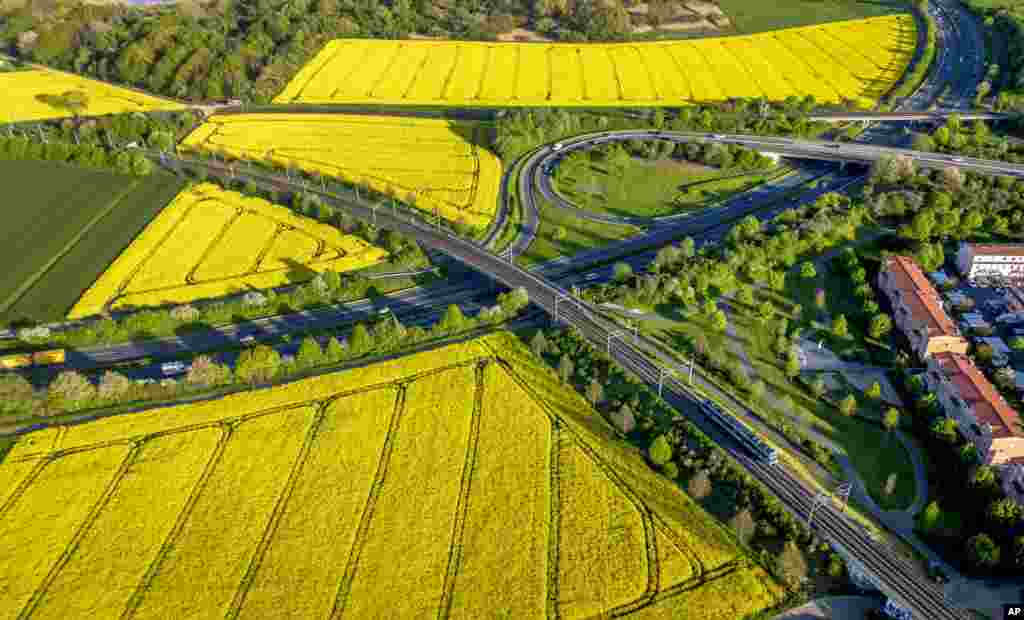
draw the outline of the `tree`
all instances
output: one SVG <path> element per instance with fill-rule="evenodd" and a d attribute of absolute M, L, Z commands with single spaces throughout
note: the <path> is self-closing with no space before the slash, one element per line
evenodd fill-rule
<path fill-rule="evenodd" d="M 737 289 L 736 296 L 737 301 L 746 305 L 752 305 L 754 301 L 754 297 L 752 287 L 748 285 L 742 285 Z"/>
<path fill-rule="evenodd" d="M 592 379 L 588 385 L 586 393 L 587 400 L 591 403 L 591 405 L 596 407 L 597 403 L 603 400 L 604 396 L 604 391 L 602 386 L 596 379 Z"/>
<path fill-rule="evenodd" d="M 624 434 L 628 434 L 634 430 L 636 426 L 636 420 L 629 405 L 624 403 L 618 410 L 610 414 L 611 421 L 617 430 Z"/>
<path fill-rule="evenodd" d="M 891 496 L 895 489 L 897 480 L 897 473 L 891 473 L 887 478 L 883 491 L 886 497 Z"/>
<path fill-rule="evenodd" d="M 319 343 L 312 336 L 308 336 L 302 340 L 296 356 L 296 361 L 300 368 L 311 368 L 319 365 L 324 362 L 324 353 Z"/>
<path fill-rule="evenodd" d="M 793 379 L 800 375 L 801 366 L 799 358 L 796 354 L 791 352 L 787 357 L 785 369 L 785 373 L 788 378 Z"/>
<path fill-rule="evenodd" d="M 1024 536 L 1018 536 L 1013 538 L 1012 545 L 1014 567 L 1024 567 Z"/>
<path fill-rule="evenodd" d="M 226 366 L 215 363 L 212 357 L 205 355 L 200 355 L 193 360 L 184 378 L 186 385 L 199 388 L 210 387 L 225 384 L 230 381 L 230 369 Z"/>
<path fill-rule="evenodd" d="M 1005 497 L 991 503 L 988 508 L 987 515 L 992 524 L 1006 528 L 1012 527 L 1018 523 L 1022 516 L 1022 508 L 1013 498 Z"/>
<path fill-rule="evenodd" d="M 817 375 L 812 381 L 810 387 L 812 393 L 816 398 L 821 399 L 827 391 L 827 386 L 822 375 Z"/>
<path fill-rule="evenodd" d="M 933 434 L 951 444 L 956 443 L 957 437 L 957 424 L 955 419 L 946 417 L 935 420 L 930 429 Z"/>
<path fill-rule="evenodd" d="M 968 559 L 974 565 L 981 568 L 990 568 L 995 566 L 999 563 L 1000 557 L 1000 549 L 988 535 L 983 533 L 980 533 L 968 539 L 966 547 Z"/>
<path fill-rule="evenodd" d="M 447 309 L 438 326 L 441 331 L 447 333 L 453 333 L 458 331 L 463 328 L 466 319 L 460 307 L 456 304 L 450 304 Z"/>
<path fill-rule="evenodd" d="M 892 320 L 888 315 L 879 313 L 872 316 L 869 325 L 869 335 L 875 339 L 879 339 L 888 334 L 892 328 Z"/>
<path fill-rule="evenodd" d="M 739 540 L 744 544 L 749 543 L 755 531 L 756 523 L 749 508 L 744 507 L 734 514 L 729 523 L 731 528 Z"/>
<path fill-rule="evenodd" d="M 878 381 L 874 381 L 864 392 L 864 396 L 868 399 L 873 401 L 877 401 L 881 399 L 882 392 L 880 383 Z"/>
<path fill-rule="evenodd" d="M 887 430 L 891 432 L 899 426 L 900 418 L 900 411 L 894 407 L 890 407 L 884 412 L 882 420 L 883 425 Z"/>
<path fill-rule="evenodd" d="M 793 541 L 787 541 L 782 551 L 777 558 L 775 566 L 776 574 L 787 584 L 790 589 L 795 589 L 806 576 L 808 571 L 808 566 L 805 558 L 800 550 Z"/>
<path fill-rule="evenodd" d="M 970 484 L 980 490 L 992 491 L 998 488 L 998 482 L 994 468 L 988 465 L 979 465 L 972 474 Z"/>
<path fill-rule="evenodd" d="M 633 276 L 633 271 L 629 264 L 622 262 L 616 262 L 613 267 L 613 277 L 614 281 L 621 283 L 625 282 Z"/>
<path fill-rule="evenodd" d="M 100 400 L 107 401 L 118 401 L 128 394 L 132 386 L 132 381 L 122 374 L 107 370 L 102 376 L 97 391 L 97 395 Z"/>
<path fill-rule="evenodd" d="M 0 413 L 9 414 L 21 414 L 30 412 L 34 403 L 34 391 L 31 383 L 22 376 L 15 374 L 0 375 Z"/>
<path fill-rule="evenodd" d="M 856 412 L 858 403 L 854 395 L 849 393 L 845 398 L 840 401 L 839 406 L 840 412 L 847 416 L 852 416 Z"/>
<path fill-rule="evenodd" d="M 921 514 L 919 524 L 922 531 L 926 533 L 932 533 L 938 525 L 942 515 L 941 509 L 936 501 L 931 501 L 925 508 Z"/>
<path fill-rule="evenodd" d="M 96 398 L 96 389 L 85 376 L 75 371 L 66 370 L 61 372 L 48 387 L 48 399 L 54 407 L 70 410 L 75 410 L 85 407 Z"/>
<path fill-rule="evenodd" d="M 332 336 L 328 341 L 325 351 L 325 358 L 330 363 L 335 363 L 341 361 L 345 355 L 345 351 L 343 346 L 337 338 Z"/>
<path fill-rule="evenodd" d="M 688 494 L 696 500 L 702 500 L 710 496 L 713 491 L 713 484 L 706 470 L 700 468 L 690 479 L 687 486 Z"/>
<path fill-rule="evenodd" d="M 848 323 L 845 315 L 839 314 L 832 320 L 832 332 L 836 337 L 845 338 L 849 335 Z"/>
<path fill-rule="evenodd" d="M 751 384 L 750 393 L 751 400 L 755 402 L 761 402 L 766 393 L 766 385 L 762 380 L 758 379 Z"/>
<path fill-rule="evenodd" d="M 728 326 L 728 318 L 722 310 L 716 310 L 711 317 L 711 325 L 714 330 L 718 332 L 724 332 Z"/>
<path fill-rule="evenodd" d="M 767 321 L 771 319 L 774 315 L 774 306 L 768 301 L 764 301 L 759 304 L 757 308 L 757 313 L 759 317 L 763 320 Z"/>
<path fill-rule="evenodd" d="M 530 345 L 531 349 L 535 356 L 540 357 L 550 348 L 542 330 L 538 329 L 531 340 Z"/>
<path fill-rule="evenodd" d="M 360 322 L 354 326 L 350 337 L 349 349 L 353 356 L 359 356 L 370 352 L 374 345 L 374 341 L 365 324 Z"/>
<path fill-rule="evenodd" d="M 568 354 L 563 353 L 560 358 L 558 372 L 561 379 L 564 383 L 568 383 L 574 371 L 574 366 L 572 361 Z"/>
<path fill-rule="evenodd" d="M 258 345 L 252 348 L 243 350 L 240 354 L 236 363 L 236 375 L 240 380 L 254 383 L 269 380 L 276 375 L 281 365 L 281 356 L 275 349 L 266 345 Z"/>
<path fill-rule="evenodd" d="M 673 455 L 670 443 L 665 435 L 660 435 L 653 440 L 648 449 L 648 457 L 653 464 L 660 467 L 671 460 Z"/>

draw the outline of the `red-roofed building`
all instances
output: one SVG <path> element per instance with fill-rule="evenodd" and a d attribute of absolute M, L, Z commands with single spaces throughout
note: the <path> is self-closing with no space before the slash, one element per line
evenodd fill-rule
<path fill-rule="evenodd" d="M 1024 281 L 1024 244 L 979 244 L 961 243 L 957 256 L 957 267 L 963 276 L 973 281 L 984 281 L 988 279 L 998 279 L 1013 283 L 1019 283 Z"/>
<path fill-rule="evenodd" d="M 925 376 L 926 385 L 936 394 L 938 401 L 946 415 L 957 420 L 961 434 L 974 444 L 983 463 L 998 466 L 1008 466 L 1024 461 L 1024 436 L 1019 415 L 1004 399 L 968 356 L 957 353 L 937 353 L 928 360 L 928 370 Z"/>
<path fill-rule="evenodd" d="M 893 309 L 893 319 L 895 324 L 907 337 L 915 353 L 922 359 L 941 352 L 966 353 L 969 345 L 943 307 L 939 294 L 913 259 L 905 256 L 893 256 L 886 259 L 878 279 L 879 288 L 887 297 Z"/>

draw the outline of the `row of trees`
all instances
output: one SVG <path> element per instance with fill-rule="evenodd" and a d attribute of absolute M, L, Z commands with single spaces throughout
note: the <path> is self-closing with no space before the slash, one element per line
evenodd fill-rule
<path fill-rule="evenodd" d="M 203 354 L 193 359 L 187 373 L 182 380 L 166 379 L 158 383 L 131 380 L 116 371 L 106 371 L 95 383 L 83 374 L 70 370 L 61 372 L 44 388 L 34 388 L 23 376 L 12 374 L 0 375 L 0 413 L 19 415 L 49 415 L 112 406 L 122 403 L 173 398 L 194 392 L 234 385 L 284 380 L 321 366 L 337 364 L 366 356 L 386 354 L 434 339 L 450 337 L 474 329 L 495 325 L 516 316 L 529 302 L 525 289 L 517 289 L 500 296 L 496 306 L 485 308 L 477 317 L 466 317 L 457 304 L 450 305 L 440 320 L 427 330 L 418 326 L 406 327 L 393 315 L 372 325 L 355 323 L 347 340 L 340 340 L 336 337 L 304 337 L 295 356 L 286 356 L 267 344 L 244 349 L 232 367 Z"/>
<path fill-rule="evenodd" d="M 580 392 L 609 419 L 615 429 L 634 443 L 645 447 L 649 463 L 668 478 L 685 483 L 686 490 L 697 500 L 703 502 L 713 496 L 721 498 L 728 509 L 716 511 L 742 542 L 751 546 L 769 569 L 794 586 L 803 575 L 792 574 L 793 552 L 797 545 L 811 551 L 818 547 L 811 533 L 783 509 L 780 503 L 742 470 L 726 458 L 723 452 L 696 427 L 677 413 L 638 379 L 622 369 L 601 352 L 597 351 L 572 329 L 553 329 L 547 331 L 537 330 L 530 342 L 531 349 L 557 372 L 563 381 Z M 839 576 L 844 569 L 836 557 L 830 561 L 830 572 Z"/>
<path fill-rule="evenodd" d="M 818 135 L 830 127 L 826 122 L 808 120 L 807 115 L 818 106 L 812 95 L 804 98 L 791 97 L 784 101 L 770 103 L 762 99 L 735 99 L 724 102 L 682 108 L 656 109 L 649 114 L 613 114 L 561 108 L 510 111 L 500 117 L 496 124 L 494 148 L 506 163 L 510 163 L 516 158 L 535 147 L 586 132 L 632 129 L 660 129 L 677 131 L 747 133 L 800 136 L 805 137 Z"/>

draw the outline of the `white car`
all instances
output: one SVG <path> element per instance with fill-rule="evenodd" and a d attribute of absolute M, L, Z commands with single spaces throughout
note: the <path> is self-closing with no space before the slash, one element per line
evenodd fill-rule
<path fill-rule="evenodd" d="M 392 311 L 389 307 L 385 307 L 378 310 L 377 314 L 380 315 L 386 315 L 390 313 Z"/>
<path fill-rule="evenodd" d="M 179 374 L 185 372 L 186 368 L 185 363 L 178 361 L 174 362 L 169 362 L 161 364 L 161 373 L 166 376 L 170 375 Z"/>
<path fill-rule="evenodd" d="M 950 160 L 956 163 L 961 163 L 965 160 L 961 157 L 954 157 Z"/>
<path fill-rule="evenodd" d="M 249 344 L 255 341 L 255 339 L 253 335 L 247 335 L 240 338 L 240 342 L 243 344 Z"/>
<path fill-rule="evenodd" d="M 591 273 L 586 275 L 584 279 L 587 281 L 591 281 L 599 278 L 601 274 L 597 273 Z"/>
<path fill-rule="evenodd" d="M 553 145 L 552 150 L 555 151 L 560 151 L 564 147 L 564 143 L 558 142 Z"/>
<path fill-rule="evenodd" d="M 725 136 L 721 134 L 712 134 L 712 139 L 720 140 L 725 138 Z"/>

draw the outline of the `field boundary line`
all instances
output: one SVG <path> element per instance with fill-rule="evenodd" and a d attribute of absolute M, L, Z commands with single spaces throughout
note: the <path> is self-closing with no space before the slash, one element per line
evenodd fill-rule
<path fill-rule="evenodd" d="M 555 49 L 549 46 L 545 51 L 545 55 L 547 70 L 547 94 L 545 98 L 546 101 L 550 101 L 552 97 L 553 93 L 554 72 L 553 69 L 554 68 L 552 56 L 554 50 Z"/>
<path fill-rule="evenodd" d="M 408 86 L 403 91 L 401 97 L 403 101 L 407 99 L 410 93 L 423 73 L 423 69 L 427 64 L 431 57 L 431 54 L 436 50 L 433 48 L 428 48 L 422 60 L 419 64 L 410 81 Z"/>
<path fill-rule="evenodd" d="M 660 49 L 672 62 L 677 74 L 685 84 L 688 95 L 682 98 L 687 101 L 694 101 L 694 89 L 685 69 L 681 65 L 679 58 L 674 54 L 672 52 L 671 48 L 666 46 L 660 46 L 655 49 Z"/>
<path fill-rule="evenodd" d="M 122 193 L 113 198 L 109 204 L 92 218 L 53 256 L 38 270 L 21 283 L 17 288 L 0 303 L 0 312 L 6 312 L 15 304 L 64 257 L 73 250 L 76 245 L 103 219 L 114 211 L 128 195 L 133 192 L 141 181 L 136 177 Z"/>
<path fill-rule="evenodd" d="M 249 275 L 253 275 L 261 273 L 260 268 L 267 255 L 282 233 L 287 230 L 287 226 L 278 222 L 274 233 L 257 254 L 250 273 Z"/>
<path fill-rule="evenodd" d="M 243 216 L 247 211 L 240 207 L 234 207 L 235 211 L 234 215 L 224 224 L 216 236 L 212 239 L 186 275 L 185 280 L 185 285 L 192 285 L 197 284 L 195 276 L 196 273 L 224 239 L 228 232 Z"/>
<path fill-rule="evenodd" d="M 618 94 L 618 101 L 627 102 L 632 101 L 626 98 L 624 89 L 613 52 L 611 47 L 601 46 L 611 66 L 614 78 L 616 83 Z"/>
<path fill-rule="evenodd" d="M 446 94 L 451 82 L 452 78 L 458 67 L 459 59 L 461 54 L 462 46 L 457 44 L 456 44 L 454 57 L 452 62 L 452 66 L 444 80 L 440 94 L 440 101 L 447 101 L 447 96 Z"/>
<path fill-rule="evenodd" d="M 118 468 L 99 497 L 76 530 L 71 540 L 43 579 L 33 592 L 29 600 L 18 614 L 18 620 L 25 620 L 32 615 L 40 603 L 45 593 L 57 577 L 60 572 L 73 556 L 81 542 L 89 532 L 102 511 L 117 491 L 128 470 L 135 462 L 148 438 L 134 443 L 122 460 Z"/>
<path fill-rule="evenodd" d="M 391 57 L 383 71 L 379 74 L 370 87 L 365 93 L 364 98 L 375 99 L 374 91 L 380 86 L 383 81 L 388 78 L 394 65 L 403 52 L 407 44 L 403 42 L 399 42 L 392 57 Z"/>
<path fill-rule="evenodd" d="M 816 68 L 800 55 L 795 52 L 792 48 L 784 43 L 784 40 L 774 33 L 771 38 L 775 40 L 781 48 L 785 49 L 788 53 L 807 69 L 809 75 L 822 81 L 837 97 L 840 101 L 844 97 L 843 93 Z"/>
<path fill-rule="evenodd" d="M 685 541 L 681 540 L 668 523 L 663 518 L 654 513 L 653 519 L 656 530 L 660 530 L 665 537 L 679 552 L 683 554 L 694 569 L 695 576 L 700 576 L 707 572 L 704 564 L 698 553 L 691 548 Z"/>
<path fill-rule="evenodd" d="M 326 402 L 320 404 L 310 426 L 299 453 L 290 469 L 288 478 L 278 497 L 270 517 L 259 542 L 248 563 L 225 616 L 226 620 L 232 620 L 238 617 L 252 583 L 270 545 L 295 486 L 325 419 L 328 406 Z"/>
<path fill-rule="evenodd" d="M 492 50 L 492 46 L 488 45 L 484 45 L 485 54 L 481 74 L 477 87 L 477 91 L 472 99 L 479 101 L 483 93 L 484 86 L 486 81 L 487 74 L 490 64 Z"/>
<path fill-rule="evenodd" d="M 724 88 L 716 76 L 715 66 L 709 61 L 708 56 L 703 53 L 699 46 L 694 45 L 687 48 L 680 47 L 679 50 L 684 53 L 688 49 L 693 51 L 697 56 L 701 62 L 698 64 L 710 70 L 705 73 L 708 77 L 705 82 L 713 83 L 719 95 L 723 95 L 722 100 L 729 99 L 723 96 L 730 91 Z M 715 100 L 710 98 L 710 100 Z"/>
<path fill-rule="evenodd" d="M 849 68 L 847 64 L 838 62 L 832 52 L 826 49 L 816 41 L 809 37 L 803 32 L 797 32 L 796 36 L 818 51 L 822 55 L 832 61 L 835 66 L 846 72 L 848 76 L 859 84 L 861 83 Z M 863 96 L 863 92 L 858 92 L 856 96 Z"/>
<path fill-rule="evenodd" d="M 455 518 L 452 531 L 452 542 L 449 548 L 448 563 L 437 616 L 439 620 L 447 618 L 450 614 L 455 584 L 462 557 L 464 532 L 473 478 L 477 468 L 477 456 L 485 387 L 484 371 L 489 361 L 482 361 L 475 366 L 475 376 L 474 405 L 471 414 L 471 422 L 460 486 L 460 491 L 455 510 Z"/>
<path fill-rule="evenodd" d="M 639 496 L 608 464 L 589 443 L 583 440 L 582 435 L 566 423 L 568 434 L 567 439 L 580 448 L 605 476 L 610 484 L 614 486 L 623 494 L 639 515 L 644 534 L 644 549 L 647 561 L 647 580 L 645 591 L 635 600 L 612 608 L 608 613 L 628 613 L 647 605 L 658 592 L 660 568 L 656 545 L 653 519 L 651 511 L 641 500 Z M 552 416 L 561 421 L 561 416 L 552 410 L 549 403 L 535 392 L 526 380 L 515 371 L 514 366 L 502 360 L 516 382 L 543 408 Z"/>
<path fill-rule="evenodd" d="M 157 551 L 156 555 L 149 566 L 127 602 L 121 616 L 121 620 L 126 620 L 134 615 L 145 596 L 148 592 L 153 580 L 175 544 L 191 515 L 192 511 L 214 470 L 219 463 L 229 441 L 232 437 L 237 423 L 221 423 L 221 436 L 207 462 L 202 473 L 193 486 L 182 509 L 177 516 L 174 524 Z"/>
<path fill-rule="evenodd" d="M 359 561 L 374 512 L 376 503 L 387 477 L 395 436 L 406 410 L 407 391 L 409 383 L 402 383 L 399 388 L 381 452 L 374 478 L 360 519 L 342 578 L 337 588 L 329 619 L 338 619 L 343 615 L 350 590 L 358 568 Z"/>
<path fill-rule="evenodd" d="M 757 88 L 760 92 L 759 98 L 763 98 L 767 100 L 771 99 L 770 94 L 757 78 L 746 62 L 741 58 L 723 41 L 720 46 L 724 53 L 728 55 L 747 77 Z"/>
<path fill-rule="evenodd" d="M 560 461 L 559 457 L 562 426 L 561 422 L 557 418 L 551 420 L 549 466 L 549 508 L 550 512 L 548 521 L 549 529 L 547 575 L 547 617 L 556 620 L 560 617 L 559 600 L 559 560 L 560 548 L 561 500 L 559 484 L 560 478 Z"/>
<path fill-rule="evenodd" d="M 21 480 L 4 503 L 0 507 L 0 520 L 4 517 L 6 513 L 21 497 L 24 493 L 38 477 L 47 464 L 51 463 L 54 459 L 42 457 L 38 461 L 32 469 Z"/>
<path fill-rule="evenodd" d="M 117 439 L 48 452 L 35 452 L 10 459 L 10 462 L 19 462 L 41 458 L 57 458 L 85 451 L 129 443 L 151 436 L 156 437 L 204 429 L 224 423 L 242 423 L 258 417 L 275 414 L 294 409 L 331 403 L 337 400 L 365 393 L 371 391 L 398 387 L 400 384 L 413 381 L 446 371 L 471 365 L 485 359 L 490 359 L 490 356 L 477 356 L 461 362 L 437 367 L 388 381 L 371 384 L 318 398 L 299 401 L 258 410 L 243 414 L 192 424 Z M 133 413 L 138 414 L 156 410 L 156 407 Z M 162 408 L 166 408 L 190 403 L 174 403 Z M 209 400 L 202 400 L 196 402 L 209 402 Z"/>
<path fill-rule="evenodd" d="M 574 55 L 576 60 L 577 69 L 579 73 L 581 88 L 581 101 L 589 101 L 590 99 L 588 95 L 586 75 L 584 68 L 584 63 L 581 57 L 582 52 L 581 48 L 577 47 L 576 46 Z"/>
<path fill-rule="evenodd" d="M 660 92 L 654 79 L 654 77 L 646 58 L 640 48 L 636 45 L 631 45 L 630 48 L 635 52 L 644 68 L 651 90 L 654 95 L 654 99 L 658 101 L 667 101 L 667 97 L 662 97 Z"/>

